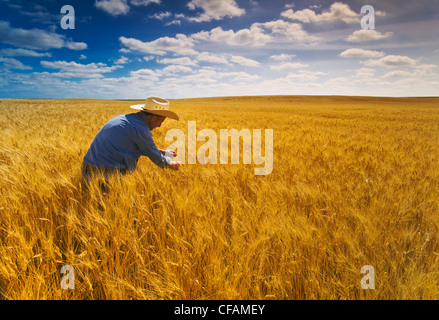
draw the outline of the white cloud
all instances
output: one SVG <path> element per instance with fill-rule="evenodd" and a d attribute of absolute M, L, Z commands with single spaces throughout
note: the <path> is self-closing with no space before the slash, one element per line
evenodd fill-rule
<path fill-rule="evenodd" d="M 129 62 L 130 61 L 127 57 L 123 56 L 122 56 L 113 63 L 118 64 L 125 64 Z"/>
<path fill-rule="evenodd" d="M 277 34 L 282 36 L 286 36 L 290 40 L 299 43 L 316 43 L 322 40 L 318 37 L 312 36 L 306 32 L 303 28 L 301 24 L 297 23 L 293 23 L 282 20 L 276 20 L 272 21 L 263 23 L 256 23 L 252 26 L 257 27 L 269 29 L 273 34 Z"/>
<path fill-rule="evenodd" d="M 157 59 L 157 63 L 166 64 L 182 65 L 189 66 L 196 66 L 197 64 L 197 63 L 188 57 L 182 57 L 180 58 L 171 58 Z"/>
<path fill-rule="evenodd" d="M 330 6 L 329 10 L 324 11 L 320 14 L 316 14 L 316 12 L 310 9 L 306 9 L 298 11 L 294 11 L 293 9 L 289 9 L 281 13 L 281 16 L 288 18 L 292 20 L 296 20 L 300 21 L 304 23 L 323 23 L 328 22 L 343 21 L 346 23 L 355 23 L 360 21 L 359 15 L 350 8 L 349 5 L 339 2 L 335 2 Z"/>
<path fill-rule="evenodd" d="M 24 15 L 28 17 L 26 20 L 33 22 L 36 22 L 51 25 L 59 23 L 59 16 L 51 10 L 48 10 L 47 6 L 40 4 L 34 3 L 39 1 L 14 0 L 12 1 L 8 0 L 4 0 L 0 1 L 7 4 L 10 8 L 17 9 L 21 15 Z"/>
<path fill-rule="evenodd" d="M 437 76 L 434 69 L 435 69 L 439 66 L 432 64 L 419 64 L 421 65 L 417 65 L 410 71 L 399 70 L 391 71 L 382 76 L 384 78 L 417 78 L 424 79 L 429 76 Z"/>
<path fill-rule="evenodd" d="M 87 44 L 82 42 L 66 42 L 65 45 L 68 48 L 72 50 L 83 50 L 87 48 Z"/>
<path fill-rule="evenodd" d="M 167 11 L 165 12 L 155 13 L 155 14 L 148 17 L 155 19 L 162 20 L 166 18 L 168 18 L 172 16 L 171 12 Z"/>
<path fill-rule="evenodd" d="M 256 75 L 251 75 L 245 72 L 220 72 L 222 73 L 218 73 L 218 78 L 227 78 L 231 77 L 234 78 L 230 80 L 234 81 L 243 82 L 254 81 L 260 79 L 260 76 Z"/>
<path fill-rule="evenodd" d="M 257 61 L 240 56 L 232 56 L 231 59 L 232 62 L 245 66 L 252 67 L 256 67 L 260 65 L 261 64 Z"/>
<path fill-rule="evenodd" d="M 10 56 L 8 57 L 15 56 L 19 56 L 38 57 L 42 57 L 46 56 L 49 57 L 52 55 L 49 53 L 44 53 L 38 52 L 31 50 L 18 48 L 18 49 L 7 48 L 9 49 L 1 49 L 0 52 L 0 56 Z"/>
<path fill-rule="evenodd" d="M 106 12 L 113 16 L 124 15 L 128 13 L 130 9 L 129 4 L 128 6 L 127 0 L 96 0 L 95 3 L 96 8 L 97 8 Z"/>
<path fill-rule="evenodd" d="M 376 73 L 375 69 L 369 68 L 361 68 L 357 70 L 356 69 L 355 75 L 356 77 L 364 80 L 367 79 L 367 80 L 372 79 L 375 77 L 375 73 Z"/>
<path fill-rule="evenodd" d="M 297 56 L 293 54 L 285 54 L 283 53 L 279 55 L 274 55 L 270 56 L 270 60 L 271 59 L 278 61 L 290 61 L 293 57 Z"/>
<path fill-rule="evenodd" d="M 198 54 L 197 58 L 199 61 L 203 61 L 213 63 L 223 64 L 230 65 L 230 64 L 225 57 L 220 55 L 214 54 L 207 52 L 206 53 L 205 51 Z"/>
<path fill-rule="evenodd" d="M 178 79 L 176 82 L 187 83 L 191 85 L 197 85 L 201 84 L 203 85 L 209 83 L 215 83 L 217 82 L 218 74 L 216 71 L 208 68 L 201 68 L 203 69 L 199 69 L 197 73 Z"/>
<path fill-rule="evenodd" d="M 156 71 L 149 69 L 138 69 L 140 70 L 132 71 L 130 73 L 131 78 L 135 79 L 136 80 L 143 80 L 158 81 L 160 73 L 159 73 Z"/>
<path fill-rule="evenodd" d="M 181 21 L 179 20 L 173 20 L 164 24 L 166 26 L 177 25 L 181 25 Z"/>
<path fill-rule="evenodd" d="M 193 40 L 185 35 L 181 34 L 177 34 L 175 38 L 165 37 L 159 38 L 153 41 L 149 42 L 144 42 L 137 39 L 132 38 L 120 37 L 119 39 L 123 45 L 129 48 L 129 50 L 136 51 L 143 53 L 149 54 L 164 55 L 169 52 L 181 55 L 195 55 L 198 53 L 192 49 L 193 45 Z"/>
<path fill-rule="evenodd" d="M 299 81 L 303 82 L 308 81 L 306 82 L 313 81 L 319 79 L 319 76 L 326 75 L 326 73 L 322 72 L 314 72 L 303 70 L 298 71 L 300 72 L 294 73 L 289 73 L 285 78 L 285 80 L 290 81 Z"/>
<path fill-rule="evenodd" d="M 0 57 L 0 71 L 6 71 L 11 69 L 24 70 L 30 70 L 33 68 L 32 67 L 24 65 L 23 63 L 13 58 L 6 58 Z"/>
<path fill-rule="evenodd" d="M 271 65 L 270 68 L 271 70 L 275 70 L 279 71 L 282 70 L 295 69 L 299 69 L 309 67 L 307 66 L 309 65 L 296 62 L 294 63 L 290 62 L 286 62 L 278 65 Z"/>
<path fill-rule="evenodd" d="M 360 42 L 378 40 L 385 39 L 390 37 L 394 34 L 391 32 L 381 33 L 373 29 L 364 29 L 353 32 L 353 34 L 347 37 L 346 40 L 350 42 Z"/>
<path fill-rule="evenodd" d="M 101 10 L 106 12 L 111 15 L 115 16 L 122 15 L 126 15 L 130 10 L 130 5 L 139 6 L 145 6 L 149 5 L 153 3 L 158 4 L 162 2 L 159 0 L 130 0 L 128 4 L 128 0 L 95 0 L 95 7 Z"/>
<path fill-rule="evenodd" d="M 201 22 L 215 20 L 219 20 L 225 17 L 235 17 L 243 15 L 246 10 L 239 8 L 235 0 L 191 0 L 187 5 L 189 9 L 194 10 L 200 7 L 204 12 L 200 16 L 193 18 L 189 18 L 190 21 Z"/>
<path fill-rule="evenodd" d="M 382 76 L 382 78 L 386 79 L 389 78 L 396 78 L 407 77 L 411 77 L 412 75 L 412 73 L 407 71 L 397 70 L 395 71 L 393 71 L 389 72 Z"/>
<path fill-rule="evenodd" d="M 57 73 L 51 73 L 52 77 L 53 76 L 65 78 L 96 78 L 103 77 L 102 74 L 111 72 L 120 67 L 121 66 L 116 66 L 108 67 L 106 64 L 100 63 L 80 64 L 73 61 L 69 62 L 63 61 L 56 61 L 52 62 L 48 61 L 41 61 L 40 63 L 43 67 L 51 69 L 58 69 L 61 71 Z"/>
<path fill-rule="evenodd" d="M 236 32 L 232 30 L 225 31 L 221 27 L 217 27 L 209 31 L 202 31 L 196 34 L 192 35 L 192 38 L 198 40 L 209 40 L 211 41 L 225 43 L 229 45 L 240 46 L 262 46 L 271 41 L 272 37 L 264 33 L 262 29 L 254 24 L 248 29 L 241 29 Z"/>
<path fill-rule="evenodd" d="M 192 69 L 186 66 L 180 65 L 169 65 L 161 70 L 161 73 L 165 75 L 180 73 L 188 73 L 193 71 Z"/>
<path fill-rule="evenodd" d="M 66 47 L 73 50 L 82 50 L 87 48 L 87 44 L 80 42 L 65 41 L 64 35 L 58 34 L 54 32 L 50 32 L 40 29 L 32 29 L 28 30 L 20 28 L 11 27 L 8 22 L 0 21 L 0 42 L 15 46 L 16 47 L 38 50 L 56 49 Z"/>
<path fill-rule="evenodd" d="M 349 58 L 376 58 L 381 57 L 385 55 L 385 53 L 383 52 L 372 50 L 368 50 L 357 48 L 352 48 L 344 51 L 339 55 L 340 57 Z"/>
<path fill-rule="evenodd" d="M 436 69 L 438 66 L 434 64 L 422 64 L 416 66 L 415 73 L 421 75 L 425 76 L 429 75 L 433 75 L 435 74 L 434 69 Z"/>
<path fill-rule="evenodd" d="M 367 66 L 380 67 L 392 68 L 393 67 L 413 67 L 417 64 L 417 60 L 411 58 L 407 56 L 395 55 L 389 55 L 379 59 L 372 59 L 365 61 L 361 63 Z"/>
<path fill-rule="evenodd" d="M 134 5 L 135 6 L 147 6 L 153 3 L 158 4 L 162 3 L 161 2 L 161 0 L 130 0 L 130 4 Z"/>

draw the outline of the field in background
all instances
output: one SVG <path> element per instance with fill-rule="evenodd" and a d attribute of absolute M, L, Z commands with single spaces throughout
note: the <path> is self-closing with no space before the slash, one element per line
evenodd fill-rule
<path fill-rule="evenodd" d="M 177 128 L 187 132 L 187 121 L 197 121 L 197 131 L 207 127 L 219 133 L 219 129 L 274 129 L 273 172 L 265 176 L 254 176 L 254 165 L 185 165 L 178 171 L 159 169 L 147 158 L 141 159 L 136 172 L 120 181 L 112 181 L 112 192 L 103 197 L 94 184 L 88 191 L 81 185 L 80 166 L 84 155 L 99 128 L 114 115 L 133 112 L 128 105 L 142 102 L 99 100 L 0 100 L 0 298 L 7 299 L 439 299 L 439 98 L 390 98 L 278 96 L 171 100 L 171 108 L 180 114 L 180 122 L 168 120 L 152 133 L 158 147 L 165 148 L 172 143 L 164 140 L 167 130 Z M 75 273 L 75 289 L 65 290 L 60 286 L 63 265 L 73 265 Z M 363 290 L 360 285 L 364 264 L 375 268 L 375 290 Z"/>

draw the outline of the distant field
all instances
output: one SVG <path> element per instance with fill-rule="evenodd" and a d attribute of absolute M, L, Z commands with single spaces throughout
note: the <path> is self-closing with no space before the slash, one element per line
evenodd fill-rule
<path fill-rule="evenodd" d="M 80 166 L 84 155 L 98 130 L 115 115 L 134 112 L 129 106 L 143 101 L 79 100 L 0 100 L 0 295 L 4 299 L 439 299 L 439 98 L 382 98 L 326 96 L 262 96 L 171 100 L 171 108 L 180 115 L 180 121 L 167 120 L 153 134 L 158 148 L 165 148 L 173 142 L 165 142 L 166 132 L 173 128 L 188 132 L 188 121 L 196 121 L 197 131 L 207 128 L 219 133 L 221 129 L 273 129 L 273 171 L 267 175 L 254 175 L 255 164 L 186 164 L 178 171 L 159 169 L 147 157 L 140 160 L 136 172 L 119 181 L 112 181 L 112 192 L 102 197 L 94 183 L 88 191 L 81 183 Z M 375 272 L 375 289 L 361 289 L 361 267 L 371 265 Z M 61 267 L 71 265 L 75 272 L 75 289 L 62 289 Z M 198 140 L 197 148 L 204 144 Z"/>

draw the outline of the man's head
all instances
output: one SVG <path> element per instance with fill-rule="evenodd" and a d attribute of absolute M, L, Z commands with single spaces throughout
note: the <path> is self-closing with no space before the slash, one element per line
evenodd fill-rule
<path fill-rule="evenodd" d="M 166 117 L 153 114 L 146 112 L 142 112 L 145 116 L 146 122 L 148 126 L 151 131 L 156 128 L 161 126 L 161 125 L 164 121 L 166 118 Z"/>
<path fill-rule="evenodd" d="M 177 120 L 179 120 L 179 118 L 177 114 L 173 111 L 169 110 L 169 101 L 161 98 L 155 97 L 148 97 L 145 102 L 145 104 L 135 105 L 130 106 L 132 109 L 139 110 L 152 114 Z"/>

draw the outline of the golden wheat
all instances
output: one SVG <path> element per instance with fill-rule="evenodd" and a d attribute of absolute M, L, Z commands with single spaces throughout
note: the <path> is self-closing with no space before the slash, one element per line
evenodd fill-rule
<path fill-rule="evenodd" d="M 280 96 L 171 100 L 171 106 L 181 117 L 179 123 L 168 119 L 154 134 L 157 145 L 166 149 L 165 134 L 171 127 L 186 131 L 188 121 L 197 121 L 197 128 L 226 129 L 274 129 L 273 172 L 264 176 L 254 176 L 253 165 L 183 165 L 179 171 L 159 169 L 148 159 L 140 159 L 137 171 L 121 180 L 113 179 L 107 196 L 100 193 L 94 181 L 87 190 L 81 182 L 80 166 L 83 157 L 99 128 L 113 116 L 129 112 L 130 101 L 82 100 L 0 100 L 0 130 L 2 138 L 0 151 L 0 297 L 7 299 L 439 299 L 439 293 L 439 162 L 439 98 L 299 97 Z M 366 264 L 375 268 L 375 290 L 361 289 L 361 269 Z M 72 265 L 75 272 L 75 289 L 64 289 L 60 286 L 63 265 Z"/>

